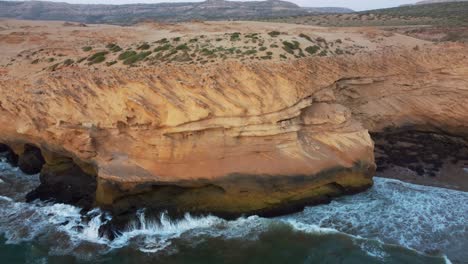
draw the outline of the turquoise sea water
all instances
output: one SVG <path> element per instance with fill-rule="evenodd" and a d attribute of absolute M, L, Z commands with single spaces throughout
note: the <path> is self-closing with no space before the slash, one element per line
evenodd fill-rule
<path fill-rule="evenodd" d="M 327 205 L 309 207 L 300 213 L 269 219 L 254 216 L 228 221 L 212 216 L 195 217 L 188 215 L 174 222 L 163 213 L 159 219 L 147 219 L 143 208 L 138 213 L 137 221 L 128 224 L 127 228 L 113 240 L 99 236 L 98 228 L 112 217 L 96 208 L 85 216 L 80 215 L 80 209 L 69 205 L 38 202 L 25 204 L 24 195 L 38 184 L 38 176 L 28 176 L 4 163 L 0 163 L 0 263 L 468 263 L 468 193 L 445 189 L 422 186 L 376 177 L 374 186 L 368 191 L 357 195 L 340 198 Z"/>

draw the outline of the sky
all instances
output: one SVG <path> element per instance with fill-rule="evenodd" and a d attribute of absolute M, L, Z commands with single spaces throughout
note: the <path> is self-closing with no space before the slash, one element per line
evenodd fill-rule
<path fill-rule="evenodd" d="M 418 0 L 287 0 L 293 2 L 301 6 L 314 7 L 334 6 L 345 7 L 351 8 L 357 11 L 382 8 L 389 7 L 393 7 L 405 4 L 415 3 Z M 99 3 L 106 4 L 116 4 L 139 3 L 149 3 L 172 2 L 200 2 L 204 0 L 49 0 L 47 1 L 61 2 L 76 3 L 95 4 Z"/>

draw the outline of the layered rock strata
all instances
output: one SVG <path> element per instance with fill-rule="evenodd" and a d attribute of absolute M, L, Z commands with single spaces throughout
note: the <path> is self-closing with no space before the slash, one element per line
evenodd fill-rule
<path fill-rule="evenodd" d="M 41 169 L 41 186 L 28 198 L 56 198 L 66 202 L 110 208 L 117 214 L 124 214 L 133 208 L 146 207 L 155 209 L 209 213 L 230 217 L 246 214 L 275 215 L 301 209 L 304 205 L 327 201 L 332 197 L 363 190 L 371 186 L 375 171 L 374 144 L 367 130 L 380 131 L 387 127 L 416 127 L 466 136 L 468 105 L 468 73 L 467 48 L 446 46 L 418 51 L 392 50 L 368 55 L 305 59 L 291 62 L 243 64 L 234 62 L 204 66 L 171 66 L 131 69 L 65 69 L 50 73 L 43 73 L 24 79 L 5 76 L 0 81 L 0 121 L 6 125 L 0 132 L 0 142 L 6 144 L 22 159 L 35 148 L 40 149 L 45 164 Z M 62 188 L 68 190 L 68 196 L 63 193 Z M 41 159 L 33 159 L 36 165 Z"/>

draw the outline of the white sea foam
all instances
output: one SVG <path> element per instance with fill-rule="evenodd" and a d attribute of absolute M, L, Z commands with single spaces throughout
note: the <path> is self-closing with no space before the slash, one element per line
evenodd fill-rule
<path fill-rule="evenodd" d="M 321 235 L 328 234 L 332 234 L 341 233 L 335 229 L 331 228 L 320 227 L 320 226 L 313 224 L 306 224 L 298 221 L 294 219 L 286 219 L 284 222 L 288 224 L 294 228 L 295 230 L 305 232 L 305 233 Z"/>
<path fill-rule="evenodd" d="M 462 247 L 468 244 L 468 225 L 467 221 L 468 209 L 468 193 L 445 189 L 416 185 L 394 180 L 379 178 L 375 178 L 375 186 L 367 192 L 352 196 L 340 198 L 329 204 L 308 208 L 301 213 L 285 217 L 306 224 L 335 229 L 341 232 L 369 239 L 376 239 L 388 244 L 396 244 L 422 252 L 464 252 Z"/>
<path fill-rule="evenodd" d="M 214 216 L 200 217 L 193 217 L 189 214 L 185 214 L 183 219 L 176 221 L 172 221 L 168 217 L 166 213 L 162 214 L 159 221 L 151 220 L 146 220 L 144 211 L 140 211 L 138 214 L 138 221 L 131 223 L 128 228 L 115 238 L 109 245 L 113 248 L 120 248 L 127 245 L 132 240 L 139 237 L 140 250 L 144 252 L 157 252 L 171 245 L 171 240 L 179 237 L 184 233 L 188 231 L 193 231 L 199 229 L 203 229 L 212 227 L 217 224 L 220 224 L 223 220 Z"/>
<path fill-rule="evenodd" d="M 60 247 L 54 248 L 54 254 L 62 254 L 79 252 L 78 248 L 84 243 L 99 245 L 105 252 L 130 245 L 136 246 L 143 252 L 152 253 L 170 249 L 176 239 L 188 239 L 194 243 L 200 243 L 206 237 L 221 237 L 227 239 L 255 239 L 275 224 L 287 225 L 298 231 L 315 235 L 346 235 L 351 237 L 358 246 L 370 256 L 381 260 L 387 256 L 383 244 L 394 244 L 421 251 L 441 251 L 449 256 L 454 252 L 462 252 L 468 241 L 468 193 L 410 184 L 394 180 L 376 178 L 373 189 L 361 194 L 340 198 L 327 205 L 306 208 L 302 213 L 271 219 L 267 219 L 256 216 L 245 217 L 232 221 L 228 221 L 212 216 L 194 217 L 187 213 L 182 219 L 174 221 L 168 218 L 167 214 L 162 214 L 159 219 L 147 219 L 143 209 L 138 212 L 136 221 L 132 223 L 112 240 L 99 235 L 99 228 L 112 219 L 109 215 L 97 209 L 90 211 L 84 218 L 80 213 L 80 208 L 68 205 L 39 202 L 31 203 L 24 203 L 16 197 L 24 197 L 24 193 L 14 196 L 0 194 L 0 232 L 6 239 L 7 243 L 18 243 L 32 240 L 42 235 L 58 236 Z M 37 176 L 23 177 L 22 173 L 16 172 L 3 163 L 0 163 L 0 171 L 5 170 L 11 174 L 2 187 L 15 179 L 30 185 L 38 184 Z M 451 262 L 446 257 L 446 264 Z"/>
<path fill-rule="evenodd" d="M 10 198 L 5 196 L 0 196 L 0 200 L 7 201 L 7 202 L 11 202 L 14 200 Z"/>
<path fill-rule="evenodd" d="M 449 258 L 445 255 L 443 256 L 445 263 L 446 264 L 452 264 L 452 263 Z"/>

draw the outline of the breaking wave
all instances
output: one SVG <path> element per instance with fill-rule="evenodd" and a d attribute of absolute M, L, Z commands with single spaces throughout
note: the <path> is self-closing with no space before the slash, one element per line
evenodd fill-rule
<path fill-rule="evenodd" d="M 25 203 L 24 195 L 39 184 L 38 176 L 28 176 L 0 161 L 0 237 L 4 237 L 4 243 L 16 245 L 21 243 L 47 240 L 47 255 L 72 255 L 81 259 L 91 259 L 98 255 L 104 255 L 123 248 L 132 248 L 146 254 L 177 254 L 179 244 L 186 242 L 194 246 L 210 239 L 257 241 L 262 235 L 277 229 L 286 229 L 296 233 L 327 237 L 348 241 L 375 260 L 384 260 L 390 256 L 395 248 L 413 251 L 422 256 L 435 256 L 446 263 L 468 260 L 468 193 L 445 189 L 421 186 L 383 178 L 375 178 L 375 184 L 369 191 L 357 195 L 340 198 L 329 204 L 306 208 L 303 212 L 283 217 L 268 219 L 255 216 L 240 218 L 234 221 L 228 221 L 212 216 L 195 217 L 187 214 L 181 219 L 173 222 L 164 212 L 157 219 L 147 219 L 144 208 L 138 211 L 135 220 L 111 239 L 99 233 L 99 229 L 112 219 L 111 215 L 97 208 L 83 215 L 81 209 L 70 205 L 41 202 Z"/>

